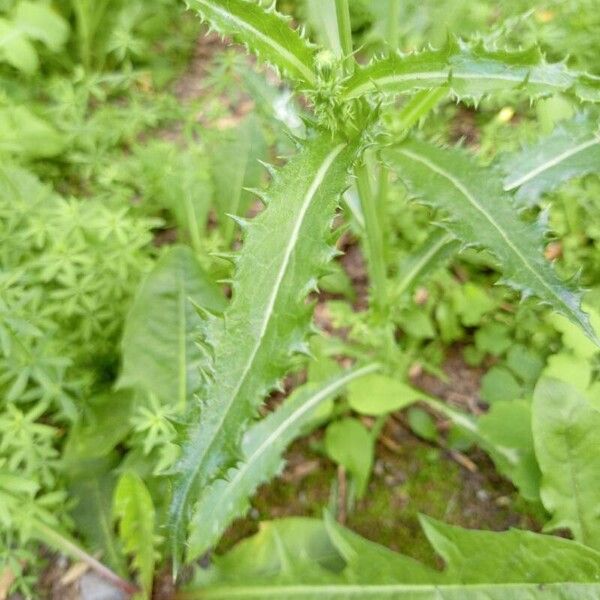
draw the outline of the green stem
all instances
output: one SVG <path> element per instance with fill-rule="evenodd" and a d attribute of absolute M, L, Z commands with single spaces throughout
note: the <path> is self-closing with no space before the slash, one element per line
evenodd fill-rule
<path fill-rule="evenodd" d="M 384 313 L 387 306 L 386 275 L 386 269 L 381 211 L 378 205 L 378 198 L 373 191 L 368 166 L 364 161 L 356 165 L 355 172 L 357 179 L 357 186 L 365 223 L 365 231 L 367 248 L 369 271 L 372 287 L 372 298 L 374 306 L 379 313 Z"/>
<path fill-rule="evenodd" d="M 344 55 L 344 63 L 349 73 L 352 72 L 354 68 L 352 33 L 349 6 L 348 0 L 335 0 L 336 13 L 338 29 L 338 33 L 342 50 Z"/>
<path fill-rule="evenodd" d="M 91 54 L 90 15 L 89 4 L 83 0 L 72 0 L 72 4 L 75 15 L 80 58 L 87 73 L 90 71 L 91 63 Z"/>
<path fill-rule="evenodd" d="M 187 226 L 191 241 L 191 245 L 196 253 L 199 254 L 202 252 L 201 240 L 202 236 L 200 230 L 200 228 L 193 201 L 188 193 L 184 198 L 184 203 L 186 215 Z"/>
<path fill-rule="evenodd" d="M 82 549 L 72 540 L 51 527 L 34 518 L 31 523 L 35 537 L 47 545 L 60 551 L 74 559 L 85 563 L 99 575 L 130 596 L 138 592 L 139 588 L 130 582 L 122 578 L 92 556 Z"/>
<path fill-rule="evenodd" d="M 399 29 L 400 7 L 400 0 L 388 0 L 388 20 L 386 30 L 386 36 L 388 45 L 390 50 L 394 51 L 398 49 L 399 39 Z"/>

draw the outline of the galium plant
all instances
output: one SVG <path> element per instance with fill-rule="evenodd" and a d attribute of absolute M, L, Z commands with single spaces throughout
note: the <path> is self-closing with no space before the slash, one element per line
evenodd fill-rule
<path fill-rule="evenodd" d="M 381 236 L 385 223 L 385 192 L 390 168 L 405 185 L 413 198 L 436 209 L 442 231 L 428 240 L 409 275 L 415 277 L 446 248 L 481 247 L 494 256 L 503 274 L 501 282 L 526 296 L 534 296 L 581 327 L 595 344 L 599 342 L 581 305 L 580 294 L 563 283 L 543 256 L 543 224 L 521 219 L 519 202 L 590 168 L 585 157 L 596 151 L 598 139 L 592 121 L 571 133 L 557 134 L 558 142 L 518 160 L 518 168 L 484 167 L 465 149 L 440 147 L 412 131 L 412 127 L 447 95 L 464 102 L 478 103 L 485 95 L 510 91 L 533 100 L 559 92 L 589 103 L 600 101 L 600 79 L 568 68 L 565 63 L 548 63 L 537 48 L 509 51 L 474 40 L 449 39 L 444 47 L 406 54 L 394 51 L 363 66 L 355 62 L 347 0 L 329 4 L 329 28 L 337 31 L 336 43 L 327 49 L 318 49 L 274 10 L 245 0 L 189 0 L 189 8 L 196 10 L 211 28 L 238 41 L 273 67 L 311 103 L 315 118 L 309 119 L 307 139 L 297 140 L 300 150 L 282 169 L 274 170 L 270 189 L 257 192 L 266 209 L 250 222 L 238 220 L 244 234 L 244 249 L 234 258 L 236 269 L 232 284 L 232 299 L 221 317 L 205 315 L 203 385 L 198 394 L 198 414 L 192 418 L 181 457 L 173 467 L 173 496 L 169 513 L 169 534 L 175 574 L 183 560 L 191 561 L 208 549 L 228 521 L 240 513 L 235 493 L 252 467 L 252 434 L 241 435 L 250 425 L 266 395 L 276 387 L 289 368 L 292 353 L 306 351 L 305 338 L 310 329 L 311 307 L 304 301 L 335 254 L 330 231 L 339 198 L 354 176 L 364 224 L 373 309 L 384 319 L 391 303 Z M 384 117 L 389 110 L 400 111 L 402 128 L 386 129 Z M 399 109 L 394 100 L 398 97 L 408 98 Z"/>

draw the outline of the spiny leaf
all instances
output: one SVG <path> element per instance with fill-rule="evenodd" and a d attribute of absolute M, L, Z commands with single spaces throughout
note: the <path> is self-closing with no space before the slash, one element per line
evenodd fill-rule
<path fill-rule="evenodd" d="M 286 372 L 293 349 L 301 344 L 308 330 L 312 309 L 304 300 L 334 252 L 325 242 L 339 197 L 346 185 L 347 174 L 357 150 L 357 144 L 334 141 L 327 135 L 311 141 L 276 177 L 269 193 L 271 199 L 267 208 L 247 226 L 244 246 L 238 262 L 231 303 L 225 312 L 223 330 L 216 346 L 213 379 L 203 394 L 200 422 L 192 426 L 179 463 L 170 512 L 171 549 L 177 568 L 186 529 L 190 499 L 203 488 L 231 468 L 240 457 L 239 438 L 245 423 L 253 417 L 261 401 Z"/>
<path fill-rule="evenodd" d="M 395 279 L 392 293 L 398 299 L 413 290 L 416 285 L 429 273 L 441 265 L 453 254 L 459 250 L 460 244 L 453 235 L 442 229 L 435 229 L 419 247 L 402 262 L 399 269 L 399 273 Z"/>
<path fill-rule="evenodd" d="M 495 255 L 504 273 L 503 282 L 522 292 L 524 296 L 535 294 L 539 299 L 581 326 L 592 340 L 599 342 L 586 314 L 580 309 L 580 295 L 567 289 L 544 258 L 542 251 L 542 232 L 540 228 L 520 220 L 509 195 L 504 192 L 499 177 L 491 170 L 478 166 L 473 158 L 461 150 L 441 149 L 423 142 L 411 141 L 387 151 L 386 155 L 393 164 L 412 195 L 430 205 L 444 210 L 450 217 L 444 224 L 450 232 L 468 245 L 483 247 Z"/>
<path fill-rule="evenodd" d="M 346 385 L 377 369 L 377 365 L 370 365 L 340 375 L 321 384 L 307 384 L 298 389 L 275 411 L 253 426 L 246 432 L 242 445 L 242 463 L 227 473 L 226 479 L 218 479 L 202 493 L 192 515 L 187 554 L 189 562 L 204 552 L 217 541 L 226 528 L 233 519 L 243 516 L 249 507 L 249 500 L 259 485 L 274 477 L 283 466 L 282 455 L 287 447 L 304 429 L 314 416 L 316 411 L 323 401 L 341 392 Z"/>
<path fill-rule="evenodd" d="M 191 250 L 184 246 L 174 246 L 163 255 L 139 288 L 125 323 L 122 345 L 123 367 L 119 383 L 120 387 L 137 386 L 156 395 L 164 403 L 177 404 L 181 409 L 198 390 L 201 384 L 199 368 L 204 356 L 196 341 L 205 325 L 194 304 L 214 312 L 221 312 L 227 304 L 219 290 L 204 271 Z"/>
<path fill-rule="evenodd" d="M 114 498 L 114 515 L 119 521 L 119 533 L 126 553 L 133 557 L 132 565 L 137 570 L 140 584 L 145 595 L 150 598 L 152 591 L 152 584 L 154 572 L 154 535 L 155 513 L 153 502 L 149 492 L 141 478 L 135 472 L 125 472 L 121 476 L 117 485 Z"/>
<path fill-rule="evenodd" d="M 261 59 L 280 70 L 301 86 L 314 87 L 316 78 L 313 68 L 314 49 L 300 34 L 290 28 L 285 18 L 274 11 L 267 11 L 255 3 L 247 0 L 187 0 L 187 7 L 196 10 L 205 21 L 220 34 L 230 36 L 237 41 L 244 44 L 251 51 L 257 54 Z"/>
<path fill-rule="evenodd" d="M 598 451 L 598 436 L 600 429 L 600 415 L 573 386 L 555 379 L 542 378 L 536 387 L 533 405 L 533 429 L 536 454 L 542 473 L 541 496 L 544 506 L 553 517 L 545 529 L 569 528 L 577 540 L 600 551 L 600 455 Z"/>
<path fill-rule="evenodd" d="M 558 92 L 572 92 L 583 101 L 600 102 L 600 78 L 570 71 L 564 63 L 548 64 L 537 47 L 518 52 L 513 52 L 486 48 L 482 42 L 471 43 L 451 38 L 442 49 L 429 49 L 410 54 L 394 54 L 387 58 L 375 61 L 358 71 L 347 81 L 344 94 L 346 98 L 356 98 L 373 92 L 396 93 L 412 93 L 421 89 L 430 89 L 446 84 L 457 98 L 478 101 L 484 94 L 505 90 L 509 88 L 522 89 L 529 97 L 536 98 Z"/>
<path fill-rule="evenodd" d="M 503 160 L 501 166 L 506 176 L 504 180 L 504 191 L 514 192 L 519 205 L 530 206 L 536 204 L 543 193 L 551 191 L 567 180 L 593 172 L 600 173 L 600 133 L 598 129 L 598 123 L 585 114 L 579 114 L 570 121 L 559 125 L 552 133 L 535 144 Z"/>

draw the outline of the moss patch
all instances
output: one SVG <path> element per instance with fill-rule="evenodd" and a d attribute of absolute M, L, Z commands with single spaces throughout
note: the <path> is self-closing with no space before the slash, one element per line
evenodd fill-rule
<path fill-rule="evenodd" d="M 478 471 L 472 474 L 452 460 L 446 452 L 419 440 L 408 432 L 395 430 L 393 434 L 397 449 L 393 452 L 382 445 L 378 445 L 374 472 L 364 499 L 357 502 L 348 513 L 346 526 L 369 539 L 432 565 L 440 565 L 419 525 L 418 515 L 421 513 L 449 523 L 471 528 L 501 530 L 513 527 L 537 529 L 535 522 L 525 514 L 518 512 L 517 496 L 512 486 L 498 476 L 489 460 L 483 453 L 476 451 L 469 456 L 478 465 Z M 321 517 L 325 506 L 333 506 L 337 479 L 335 465 L 315 452 L 315 436 L 296 443 L 288 453 L 287 467 L 280 477 L 261 488 L 252 503 L 253 507 L 248 516 L 235 522 L 225 535 L 218 548 L 219 552 L 225 551 L 242 538 L 256 532 L 260 520 L 297 516 Z"/>

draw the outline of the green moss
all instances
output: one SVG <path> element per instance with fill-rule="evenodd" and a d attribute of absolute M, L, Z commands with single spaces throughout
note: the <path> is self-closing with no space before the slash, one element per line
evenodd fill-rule
<path fill-rule="evenodd" d="M 430 564 L 435 564 L 434 555 L 419 525 L 418 514 L 421 513 L 445 520 L 453 504 L 453 499 L 460 482 L 459 466 L 441 457 L 439 451 L 423 444 L 416 443 L 402 449 L 402 455 L 385 455 L 380 459 L 382 468 L 372 481 L 365 499 L 361 501 L 348 519 L 348 526 L 366 537 L 393 549 Z"/>
<path fill-rule="evenodd" d="M 479 468 L 477 472 L 471 473 L 449 458 L 444 452 L 406 433 L 395 452 L 390 452 L 378 444 L 376 464 L 365 498 L 356 503 L 348 512 L 345 525 L 368 539 L 410 556 L 433 566 L 441 566 L 421 529 L 418 517 L 420 513 L 460 526 L 501 531 L 511 526 L 536 529 L 536 524 L 523 512 L 514 509 L 516 495 L 512 486 L 498 476 L 489 460 L 480 452 L 473 457 Z M 331 505 L 337 483 L 336 466 L 312 451 L 308 439 L 295 444 L 289 455 L 290 462 L 283 476 L 261 488 L 252 503 L 253 508 L 247 518 L 235 522 L 226 534 L 218 548 L 219 552 L 225 551 L 242 538 L 256 532 L 260 521 L 298 515 L 320 518 L 324 508 Z"/>

